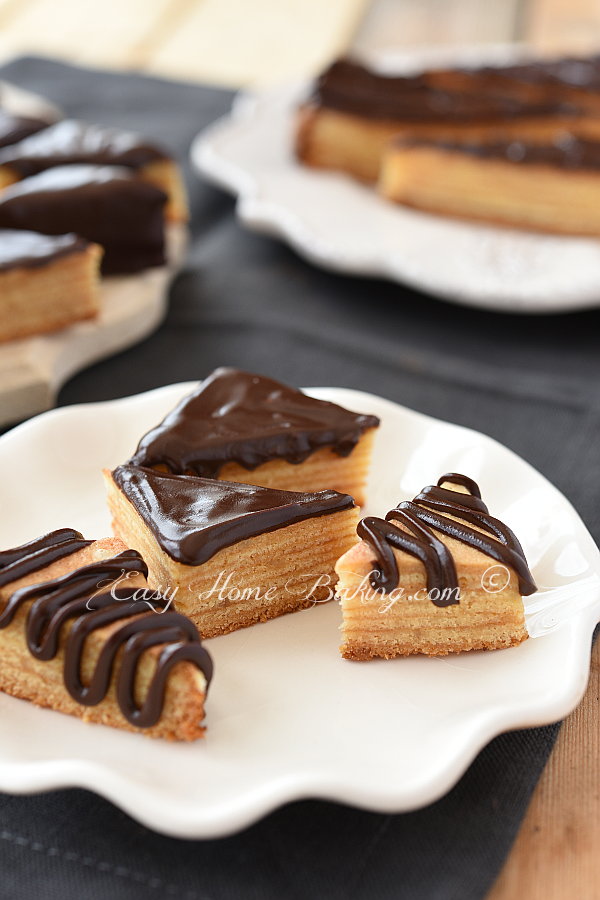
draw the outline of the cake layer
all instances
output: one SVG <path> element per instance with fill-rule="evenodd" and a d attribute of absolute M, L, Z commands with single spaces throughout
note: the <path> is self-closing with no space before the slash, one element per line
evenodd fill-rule
<path fill-rule="evenodd" d="M 369 517 L 361 521 L 357 533 L 363 539 L 339 560 L 336 568 L 343 618 L 342 654 L 350 660 L 413 654 L 439 655 L 473 649 L 495 649 L 520 643 L 527 638 L 522 597 L 537 590 L 519 542 L 507 526 L 490 515 L 474 482 L 466 477 L 450 473 L 442 477 L 437 486 L 424 489 L 411 503 L 403 502 L 384 519 Z"/>
<path fill-rule="evenodd" d="M 179 221 L 187 218 L 185 192 L 178 168 L 167 152 L 132 133 L 74 120 L 63 120 L 46 128 L 40 132 L 0 151 L 0 188 L 57 166 L 79 164 L 126 167 L 142 179 L 154 184 L 169 196 L 167 212 L 170 219 Z"/>
<path fill-rule="evenodd" d="M 127 466 L 105 474 L 114 534 L 131 541 L 148 563 L 150 585 L 175 596 L 176 607 L 189 616 L 205 638 L 218 635 L 331 599 L 335 561 L 353 543 L 358 514 L 351 498 L 333 491 L 311 494 L 293 493 L 190 476 L 180 476 Z"/>
<path fill-rule="evenodd" d="M 378 190 L 385 197 L 401 204 L 432 212 L 492 222 L 509 226 L 576 235 L 600 235 L 600 144 L 570 138 L 560 143 L 538 146 L 516 142 L 486 145 L 470 145 L 414 143 L 394 143 L 385 155 Z"/>
<path fill-rule="evenodd" d="M 348 492 L 345 482 L 347 476 L 362 501 L 370 439 L 366 440 L 349 465 L 337 467 L 337 463 L 353 457 L 359 443 L 378 426 L 379 420 L 373 416 L 357 414 L 329 402 L 318 400 L 269 378 L 229 368 L 220 368 L 204 380 L 193 394 L 186 398 L 155 428 L 142 438 L 130 462 L 145 467 L 160 467 L 177 474 L 189 473 L 292 490 L 298 489 L 296 479 L 303 483 L 301 488 L 315 490 L 330 486 Z M 310 462 L 313 455 L 322 450 L 329 452 L 314 460 L 314 470 L 319 476 L 318 484 L 311 485 L 302 473 L 303 463 Z"/>
<path fill-rule="evenodd" d="M 104 247 L 102 270 L 104 274 L 121 274 L 137 272 L 145 268 L 164 264 L 164 209 L 167 198 L 163 191 L 136 178 L 126 168 L 72 165 L 52 168 L 10 186 L 0 194 L 0 228 L 25 230 L 57 235 L 73 232 Z"/>
<path fill-rule="evenodd" d="M 53 237 L 25 231 L 0 230 L 0 342 L 53 331 L 78 321 L 94 317 L 99 312 L 99 269 L 102 252 L 101 248 L 71 234 Z"/>
<path fill-rule="evenodd" d="M 166 610 L 160 615 L 150 609 L 146 597 L 151 596 L 154 610 L 165 610 L 164 600 L 148 592 L 143 560 L 118 540 L 84 541 L 78 533 L 65 528 L 22 547 L 0 553 L 0 690 L 34 703 L 93 722 L 173 740 L 193 740 L 203 735 L 204 700 L 212 669 L 207 652 L 201 647 L 195 628 L 183 617 Z"/>
<path fill-rule="evenodd" d="M 373 183 L 379 178 L 383 157 L 393 139 L 484 143 L 519 140 L 532 144 L 549 142 L 559 134 L 567 132 L 585 139 L 600 140 L 600 118 L 593 116 L 570 115 L 566 113 L 470 122 L 447 122 L 439 123 L 373 119 L 337 110 L 307 105 L 299 111 L 296 141 L 297 156 L 304 164 L 318 168 L 342 171 L 364 182 Z"/>

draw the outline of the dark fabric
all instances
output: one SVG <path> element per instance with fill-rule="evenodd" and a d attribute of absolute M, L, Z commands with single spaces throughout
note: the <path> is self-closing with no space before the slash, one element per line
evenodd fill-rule
<path fill-rule="evenodd" d="M 221 363 L 258 370 L 299 385 L 333 384 L 369 390 L 433 415 L 476 428 L 503 441 L 549 476 L 571 498 L 598 540 L 600 536 L 600 489 L 598 477 L 599 402 L 598 312 L 541 318 L 501 316 L 447 305 L 394 284 L 341 277 L 313 269 L 278 242 L 243 231 L 236 222 L 231 199 L 193 178 L 187 171 L 192 200 L 194 241 L 187 267 L 174 284 L 166 323 L 147 341 L 74 377 L 61 392 L 60 404 L 114 398 L 171 382 L 199 378 Z M 499 736 L 480 754 L 455 789 L 432 807 L 406 815 L 384 816 L 317 801 L 290 804 L 238 836 L 216 841 L 186 842 L 158 837 L 92 794 L 75 790 L 28 798 L 0 797 L 0 896 L 11 900 L 174 897 L 213 900 L 236 898 L 408 898 L 412 900 L 468 900 L 484 896 L 504 860 L 556 736 L 557 726 Z M 190 142 L 198 130 L 229 109 L 230 92 L 139 77 L 79 70 L 48 61 L 27 58 L 4 67 L 0 74 L 61 104 L 68 114 L 136 129 L 165 143 L 186 160 Z"/>

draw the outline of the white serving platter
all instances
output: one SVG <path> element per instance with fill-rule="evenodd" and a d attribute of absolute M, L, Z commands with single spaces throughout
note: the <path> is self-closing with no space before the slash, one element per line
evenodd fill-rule
<path fill-rule="evenodd" d="M 545 724 L 562 718 L 578 704 L 588 680 L 592 632 L 600 617 L 600 552 L 572 506 L 543 476 L 509 450 L 482 434 L 425 416 L 375 396 L 347 389 L 317 388 L 308 393 L 381 418 L 368 490 L 367 512 L 380 515 L 447 471 L 463 471 L 478 480 L 492 513 L 508 523 L 520 538 L 541 592 L 527 599 L 526 612 L 531 639 L 516 648 L 493 652 L 476 652 L 437 659 L 413 658 L 352 664 L 338 655 L 340 610 L 333 602 L 206 642 L 215 660 L 215 677 L 207 703 L 207 738 L 190 745 L 176 745 L 81 722 L 0 694 L 0 790 L 21 794 L 76 785 L 98 792 L 156 831 L 189 838 L 223 836 L 242 829 L 285 802 L 308 797 L 330 799 L 378 811 L 399 812 L 427 805 L 451 788 L 486 742 L 504 730 Z M 72 526 L 95 538 L 111 532 L 100 470 L 128 459 L 142 434 L 155 425 L 193 385 L 170 386 L 122 400 L 61 408 L 36 417 L 0 438 L 0 548 L 11 547 L 57 527 Z"/>

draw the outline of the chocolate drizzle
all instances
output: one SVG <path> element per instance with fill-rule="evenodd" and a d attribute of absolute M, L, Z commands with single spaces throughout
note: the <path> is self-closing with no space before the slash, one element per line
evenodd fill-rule
<path fill-rule="evenodd" d="M 104 274 L 124 274 L 164 264 L 164 209 L 167 199 L 166 194 L 155 186 L 135 178 L 127 168 L 84 165 L 71 165 L 52 168 L 10 186 L 0 193 L 0 228 L 34 231 L 50 235 L 59 235 L 74 232 L 88 240 L 100 244 L 105 250 L 101 268 Z"/>
<path fill-rule="evenodd" d="M 180 476 L 139 467 L 126 465 L 118 467 L 112 474 L 115 483 L 131 503 L 155 537 L 161 549 L 177 562 L 193 566 L 201 565 L 222 549 L 252 537 L 288 526 L 300 521 L 353 508 L 355 504 L 350 496 L 331 490 L 312 493 L 301 493 L 277 490 L 240 483 L 232 483 L 192 476 Z"/>
<path fill-rule="evenodd" d="M 136 573 L 147 577 L 147 567 L 137 551 L 128 550 L 116 556 L 84 566 L 58 578 L 19 589 L 12 594 L 0 615 L 0 629 L 7 628 L 24 605 L 30 603 L 26 623 L 26 640 L 29 651 L 37 660 L 46 661 L 54 659 L 63 643 L 65 688 L 75 701 L 85 706 L 96 706 L 106 697 L 117 665 L 116 690 L 119 706 L 125 718 L 135 727 L 148 728 L 156 724 L 161 717 L 167 680 L 174 666 L 181 662 L 192 662 L 203 673 L 208 686 L 212 676 L 212 661 L 207 651 L 202 647 L 197 629 L 186 617 L 166 609 L 168 602 L 152 592 L 152 608 L 161 610 L 160 614 L 148 611 L 148 606 L 137 598 L 139 589 L 118 587 L 120 580 Z M 60 557 L 56 555 L 62 549 L 63 556 L 91 543 L 80 539 L 79 533 L 66 529 L 0 555 L 1 575 L 12 570 L 9 582 L 46 566 Z M 122 622 L 121 626 L 110 633 L 101 649 L 90 682 L 84 685 L 81 674 L 86 639 L 95 631 Z M 134 698 L 139 660 L 146 650 L 163 645 L 143 705 L 139 706 Z"/>
<path fill-rule="evenodd" d="M 273 459 L 282 459 L 292 464 L 302 463 L 318 448 L 329 447 L 340 456 L 347 456 L 352 452 L 365 430 L 379 426 L 379 420 L 373 416 L 356 414 L 332 403 L 316 399 L 271 379 L 230 368 L 218 368 L 191 395 L 183 400 L 161 423 L 142 438 L 130 463 L 146 467 L 165 466 L 175 474 L 194 474 L 206 477 L 216 477 L 224 464 L 234 462 L 249 470 Z"/>
<path fill-rule="evenodd" d="M 87 241 L 73 234 L 54 236 L 45 235 L 34 232 L 15 230 L 0 230 L 0 272 L 14 268 L 38 268 L 70 254 L 84 251 L 88 245 Z"/>
<path fill-rule="evenodd" d="M 136 170 L 156 161 L 165 159 L 169 156 L 157 147 L 145 142 L 135 134 L 75 120 L 63 120 L 24 140 L 0 151 L 0 165 L 7 165 L 23 179 L 55 166 L 85 163 L 97 165 L 122 166 Z"/>
<path fill-rule="evenodd" d="M 481 552 L 516 572 L 521 594 L 528 595 L 535 592 L 537 588 L 529 570 L 521 545 L 510 528 L 489 514 L 476 483 L 466 476 L 455 473 L 447 473 L 440 478 L 436 486 L 428 486 L 411 501 L 404 501 L 388 513 L 385 520 L 369 516 L 359 523 L 357 535 L 370 544 L 376 555 L 376 568 L 371 575 L 372 588 L 388 592 L 398 587 L 400 576 L 393 548 L 403 551 L 420 560 L 425 567 L 427 588 L 433 603 L 439 607 L 458 603 L 458 579 L 453 557 L 436 532 L 457 540 Z M 442 487 L 446 483 L 460 486 L 467 490 L 468 494 Z"/>

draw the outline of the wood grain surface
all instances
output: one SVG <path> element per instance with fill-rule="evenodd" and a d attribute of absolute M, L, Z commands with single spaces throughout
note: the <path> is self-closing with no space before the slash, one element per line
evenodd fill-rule
<path fill-rule="evenodd" d="M 549 53 L 600 49 L 600 0 L 389 0 L 260 0 L 109 0 L 0 0 L 0 59 L 28 52 L 41 53 L 85 64 L 140 69 L 171 76 L 233 86 L 260 85 L 317 71 L 325 62 L 351 46 L 358 50 L 390 48 L 409 45 L 524 40 Z M 564 723 L 560 736 L 505 865 L 488 900 L 593 900 L 600 897 L 600 734 L 600 641 L 593 652 L 591 681 L 582 704 Z"/>

